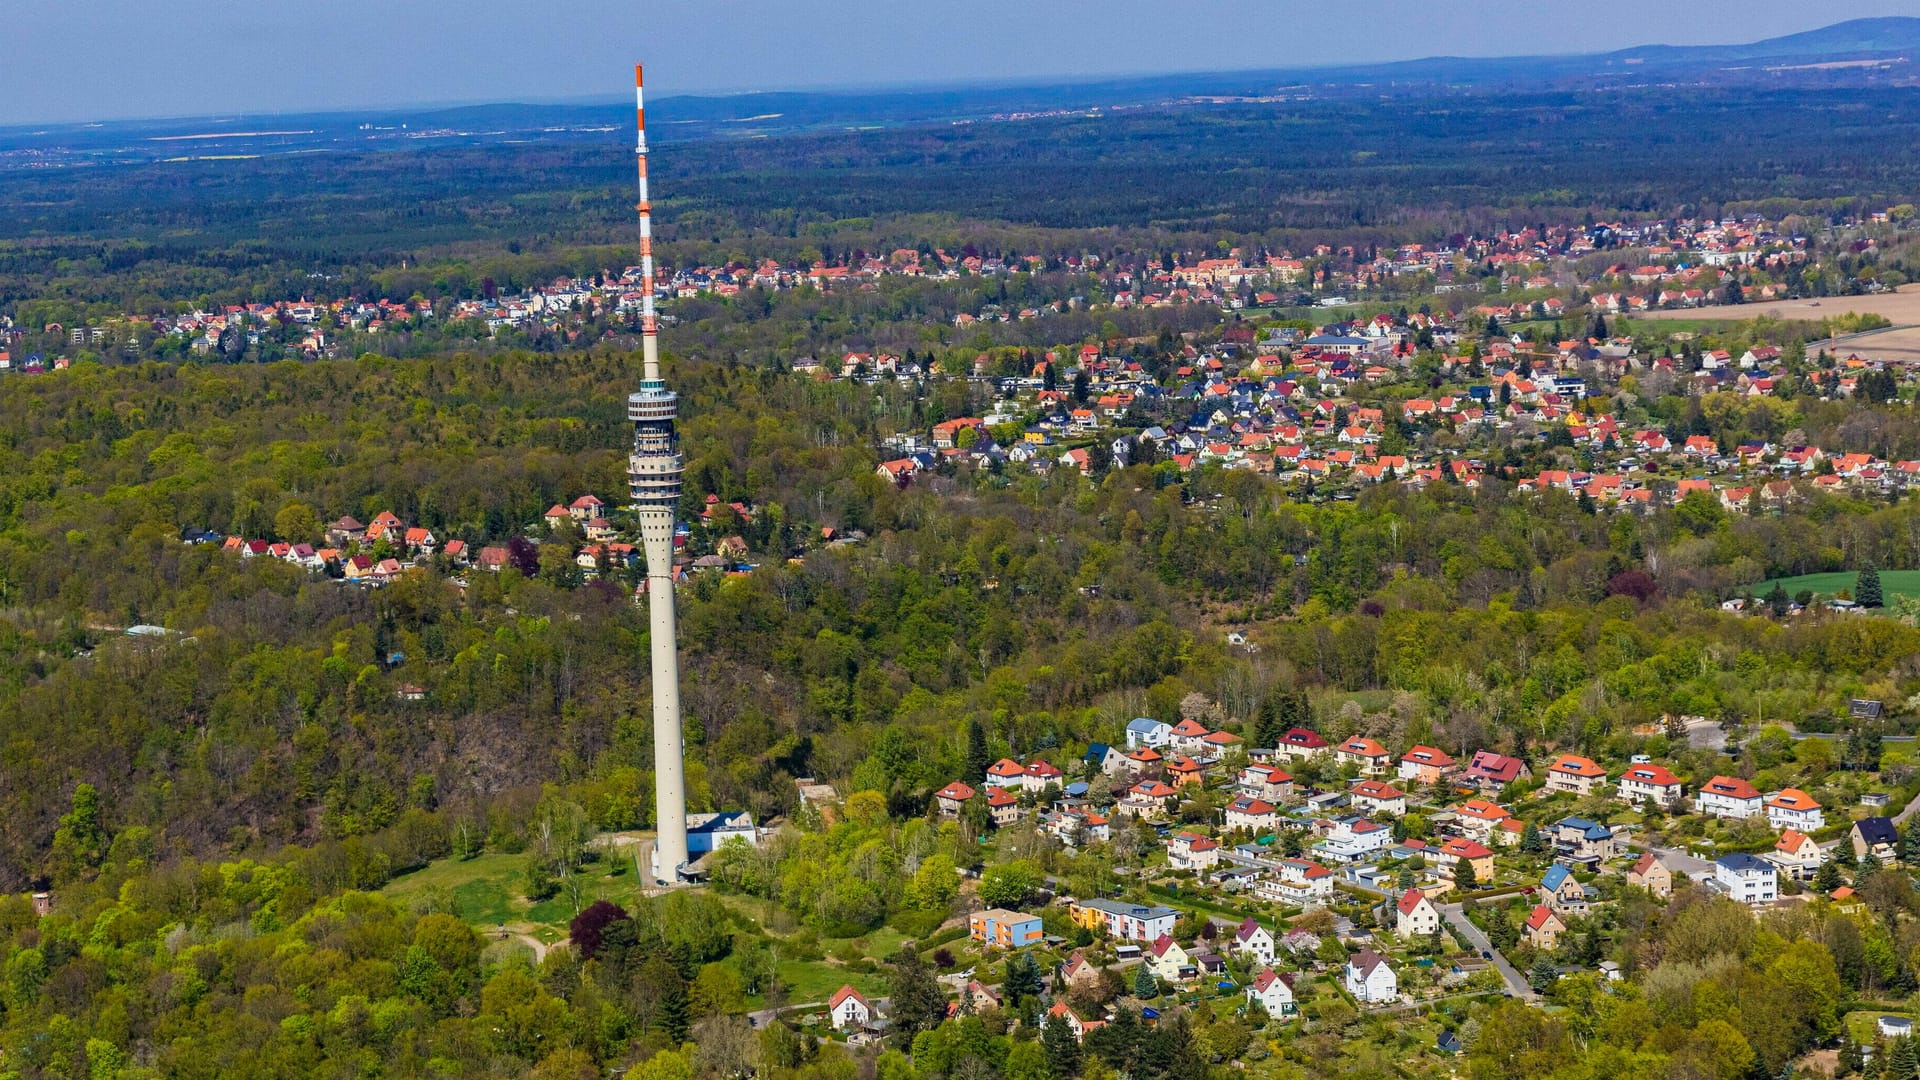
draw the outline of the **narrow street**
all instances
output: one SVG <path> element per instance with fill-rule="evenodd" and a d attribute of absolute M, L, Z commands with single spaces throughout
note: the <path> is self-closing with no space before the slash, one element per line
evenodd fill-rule
<path fill-rule="evenodd" d="M 1490 955 L 1492 964 L 1501 975 L 1512 995 L 1519 999 L 1531 1002 L 1538 1000 L 1538 995 L 1534 993 L 1524 978 L 1491 943 L 1484 933 L 1464 915 L 1463 905 L 1459 904 L 1439 905 L 1440 912 L 1450 926 L 1457 930 L 1475 951 Z"/>
<path fill-rule="evenodd" d="M 1891 818 L 1896 825 L 1903 824 L 1917 812 L 1920 812 L 1920 794 L 1917 795 L 1900 811 Z"/>
<path fill-rule="evenodd" d="M 825 1001 L 789 1005 L 776 1009 L 763 1009 L 747 1013 L 750 1024 L 756 1029 L 765 1027 L 784 1013 L 803 1013 L 813 1010 L 823 1010 L 828 1007 Z"/>

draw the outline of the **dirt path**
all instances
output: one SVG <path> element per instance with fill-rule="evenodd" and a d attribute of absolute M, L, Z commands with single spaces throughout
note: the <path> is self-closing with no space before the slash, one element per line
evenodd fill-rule
<path fill-rule="evenodd" d="M 536 965 L 542 962 L 549 951 L 557 947 L 544 943 L 532 934 L 530 924 L 520 923 L 511 923 L 495 929 L 488 935 L 499 941 L 512 940 L 525 945 L 532 950 Z"/>

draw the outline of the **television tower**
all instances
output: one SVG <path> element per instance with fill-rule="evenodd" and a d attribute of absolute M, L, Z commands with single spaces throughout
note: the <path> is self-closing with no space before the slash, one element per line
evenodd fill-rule
<path fill-rule="evenodd" d="M 677 396 L 666 388 L 659 369 L 651 207 L 648 189 L 648 147 L 645 136 L 642 67 L 636 64 L 638 220 L 643 284 L 642 313 L 643 378 L 639 391 L 628 395 L 628 414 L 635 430 L 629 465 L 630 494 L 638 513 L 646 562 L 650 634 L 657 834 L 653 871 L 657 882 L 674 885 L 689 858 L 686 818 L 682 720 L 680 707 L 673 570 L 675 517 L 681 492 L 682 460 L 676 430 Z"/>

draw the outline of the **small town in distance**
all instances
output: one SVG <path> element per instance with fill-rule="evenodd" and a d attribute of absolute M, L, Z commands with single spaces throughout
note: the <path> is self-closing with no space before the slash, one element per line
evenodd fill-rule
<path fill-rule="evenodd" d="M 1253 0 L 1089 22 L 1066 4 L 805 12 L 768 0 L 712 11 L 544 11 L 475 58 L 470 13 L 423 4 L 424 36 L 260 9 L 247 31 L 303 43 L 264 66 L 191 38 L 220 14 L 193 0 L 165 21 L 27 3 L 15 20 L 31 40 L 69 36 L 121 79 L 72 81 L 59 51 L 15 50 L 0 84 L 0 1080 L 346 1076 L 563 1080 L 1920 1080 L 1920 158 L 1920 20 L 1846 0 L 1814 13 L 1754 0 L 1743 45 L 1680 11 L 1545 12 L 1478 0 L 1441 12 L 1289 11 L 1282 41 Z M 1484 28 L 1591 52 L 1492 57 Z M 1089 49 L 1048 49 L 1055 24 L 1087 32 Z"/>

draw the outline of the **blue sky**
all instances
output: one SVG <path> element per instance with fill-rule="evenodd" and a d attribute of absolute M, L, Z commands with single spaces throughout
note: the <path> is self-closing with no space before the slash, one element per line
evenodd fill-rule
<path fill-rule="evenodd" d="M 654 94 L 1015 79 L 1069 79 L 1093 75 L 1296 66 L 1429 56 L 1593 52 L 1647 43 L 1730 43 L 1801 31 L 1850 18 L 1915 13 L 1912 0 L 1839 0 L 1815 5 L 1799 0 L 1578 0 L 1190 0 L 1178 5 L 1159 0 L 708 0 L 577 4 L 522 0 L 331 0 L 321 5 L 259 0 L 11 0 L 0 64 L 0 124 L 615 96 L 632 61 L 645 60 Z"/>

